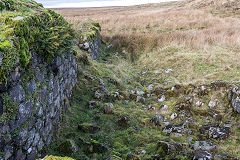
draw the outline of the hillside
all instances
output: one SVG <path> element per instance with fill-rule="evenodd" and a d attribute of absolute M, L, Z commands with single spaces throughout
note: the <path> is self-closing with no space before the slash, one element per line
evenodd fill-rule
<path fill-rule="evenodd" d="M 192 0 L 124 7 L 65 9 L 50 10 L 31 0 L 0 0 L 0 141 L 0 159 L 11 160 L 34 160 L 40 158 L 44 160 L 181 160 L 238 160 L 240 156 L 240 85 L 239 81 L 240 75 L 239 59 L 240 45 L 240 21 L 238 15 L 238 1 L 230 1 Z"/>
<path fill-rule="evenodd" d="M 188 3 L 188 5 L 195 7 L 202 8 L 206 7 L 215 8 L 220 8 L 231 9 L 238 10 L 240 7 L 240 2 L 237 0 L 220 0 L 216 1 L 212 0 L 190 0 L 186 3 Z"/>
<path fill-rule="evenodd" d="M 67 122 L 60 129 L 53 147 L 52 153 L 63 155 L 71 156 L 77 159 L 126 159 L 130 160 L 151 159 L 155 160 L 166 159 L 207 159 L 226 160 L 239 158 L 239 114 L 238 87 L 240 74 L 239 69 L 239 18 L 233 9 L 227 9 L 218 3 L 209 4 L 209 1 L 183 1 L 175 2 L 125 7 L 78 9 L 56 9 L 55 11 L 62 14 L 76 29 L 81 28 L 82 24 L 89 18 L 99 22 L 102 29 L 101 33 L 105 44 L 101 50 L 100 55 L 96 61 L 86 60 L 85 52 L 80 52 L 79 58 L 81 65 L 79 73 L 80 77 L 67 118 Z M 59 148 L 64 144 L 69 144 L 69 140 L 76 150 L 69 149 L 64 155 Z"/>

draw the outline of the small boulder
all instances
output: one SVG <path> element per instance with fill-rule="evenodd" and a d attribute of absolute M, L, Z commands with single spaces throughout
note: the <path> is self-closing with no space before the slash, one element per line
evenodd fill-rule
<path fill-rule="evenodd" d="M 62 145 L 59 145 L 59 149 L 60 153 L 67 155 L 71 155 L 77 152 L 78 150 L 77 146 L 74 142 L 73 140 L 65 140 L 65 141 L 60 144 Z"/>
<path fill-rule="evenodd" d="M 104 113 L 107 114 L 113 114 L 114 112 L 113 105 L 114 104 L 110 103 L 104 106 Z"/>
<path fill-rule="evenodd" d="M 178 116 L 177 113 L 172 113 L 170 117 L 171 120 L 173 120 Z"/>
<path fill-rule="evenodd" d="M 158 141 L 157 146 L 158 154 L 162 156 L 163 157 L 165 156 L 171 152 L 178 153 L 176 152 L 181 152 L 185 146 L 185 144 L 181 143 L 174 143 L 162 141 Z"/>
<path fill-rule="evenodd" d="M 137 96 L 136 101 L 136 102 L 145 103 L 145 98 L 141 97 L 142 96 Z"/>
<path fill-rule="evenodd" d="M 104 96 L 102 94 L 98 89 L 96 92 L 95 90 L 94 97 L 95 98 L 100 99 Z"/>
<path fill-rule="evenodd" d="M 193 160 L 212 160 L 213 158 L 211 154 L 212 153 L 210 153 L 207 151 L 199 150 L 195 152 Z"/>
<path fill-rule="evenodd" d="M 162 105 L 160 108 L 160 110 L 164 110 L 168 109 L 168 105 Z"/>
<path fill-rule="evenodd" d="M 146 93 L 143 91 L 136 91 L 136 93 L 138 96 L 142 96 Z"/>
<path fill-rule="evenodd" d="M 148 86 L 148 90 L 151 91 L 152 91 L 154 86 L 155 85 L 151 84 Z"/>
<path fill-rule="evenodd" d="M 197 101 L 195 105 L 198 107 L 200 107 L 204 105 L 204 103 L 200 101 Z"/>
<path fill-rule="evenodd" d="M 222 128 L 218 127 L 210 127 L 208 133 L 209 138 L 220 139 L 225 139 L 230 135 L 230 131 L 229 128 L 223 127 Z"/>
<path fill-rule="evenodd" d="M 92 133 L 93 134 L 99 131 L 101 129 L 95 124 L 97 123 L 82 123 L 78 125 L 78 129 L 86 133 Z"/>
<path fill-rule="evenodd" d="M 110 96 L 108 89 L 105 88 L 105 87 L 101 87 L 103 88 L 96 90 L 94 94 L 94 98 L 103 100 L 109 96 Z"/>
<path fill-rule="evenodd" d="M 211 109 L 212 108 L 217 107 L 218 103 L 218 101 L 216 100 L 211 100 L 208 105 Z"/>
<path fill-rule="evenodd" d="M 126 160 L 141 160 L 140 157 L 132 153 L 130 153 L 129 155 L 128 153 Z"/>
<path fill-rule="evenodd" d="M 238 86 L 237 86 L 233 88 L 229 95 L 229 99 L 231 102 L 232 106 L 237 113 L 240 113 L 240 87 Z"/>
<path fill-rule="evenodd" d="M 173 71 L 173 70 L 169 68 L 170 69 L 166 69 L 165 72 L 165 73 L 169 73 Z"/>
<path fill-rule="evenodd" d="M 214 142 L 210 141 L 195 141 L 195 143 L 193 145 L 194 150 L 202 150 L 211 151 L 215 150 L 217 146 Z"/>
<path fill-rule="evenodd" d="M 160 115 L 156 115 L 150 119 L 150 123 L 151 122 L 157 126 L 161 126 L 161 125 L 165 120 L 166 122 L 166 118 L 164 116 Z"/>
<path fill-rule="evenodd" d="M 120 120 L 119 118 L 117 122 L 119 126 L 123 127 L 129 125 L 130 121 L 129 117 L 125 116 L 123 117 L 120 118 Z"/>
<path fill-rule="evenodd" d="M 94 140 L 88 145 L 88 149 L 90 150 L 87 150 L 91 153 L 104 153 L 108 151 L 110 149 L 108 147 L 99 142 L 95 140 Z"/>
<path fill-rule="evenodd" d="M 158 97 L 158 102 L 163 102 L 167 99 L 166 98 L 163 94 L 159 99 Z"/>
<path fill-rule="evenodd" d="M 103 86 L 105 85 L 104 81 L 100 78 L 99 79 L 99 84 Z"/>
<path fill-rule="evenodd" d="M 175 135 L 180 136 L 182 136 L 184 134 L 190 134 L 192 132 L 191 129 L 190 129 L 187 127 L 184 126 L 187 125 L 188 122 L 186 121 L 185 123 L 181 124 L 177 124 L 173 125 L 171 124 L 166 125 L 163 129 L 163 132 L 168 135 L 172 133 L 175 133 Z"/>
<path fill-rule="evenodd" d="M 88 107 L 89 109 L 93 109 L 96 108 L 97 104 L 96 101 L 89 101 L 89 106 Z"/>
<path fill-rule="evenodd" d="M 201 134 L 207 134 L 208 138 L 219 139 L 226 139 L 230 134 L 230 128 L 228 127 L 219 127 L 221 126 L 217 123 L 212 123 L 214 124 L 210 124 L 202 126 L 199 130 Z"/>
<path fill-rule="evenodd" d="M 149 105 L 147 109 L 150 110 L 156 110 L 156 107 L 151 105 Z"/>

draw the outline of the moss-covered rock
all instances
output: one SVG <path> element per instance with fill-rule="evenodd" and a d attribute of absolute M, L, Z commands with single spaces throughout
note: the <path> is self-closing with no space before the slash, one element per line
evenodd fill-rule
<path fill-rule="evenodd" d="M 82 123 L 78 125 L 78 129 L 86 133 L 95 133 L 99 131 L 101 129 L 94 123 Z"/>
<path fill-rule="evenodd" d="M 60 14 L 58 14 L 51 10 L 47 10 L 42 7 L 42 5 L 30 0 L 1 0 L 0 3 L 1 12 L 0 13 L 0 48 L 2 62 L 0 68 L 1 78 L 1 82 L 5 82 L 6 80 L 5 76 L 17 66 L 19 61 L 24 68 L 29 64 L 31 57 L 30 51 L 33 51 L 46 58 L 46 61 L 50 62 L 55 56 L 60 55 L 67 52 L 71 50 L 73 37 L 74 36 L 73 31 L 70 26 Z"/>
<path fill-rule="evenodd" d="M 63 141 L 59 147 L 59 151 L 63 154 L 66 155 L 70 155 L 69 156 L 76 152 L 78 150 L 76 144 L 75 145 L 74 141 L 70 140 L 65 140 L 64 143 Z"/>

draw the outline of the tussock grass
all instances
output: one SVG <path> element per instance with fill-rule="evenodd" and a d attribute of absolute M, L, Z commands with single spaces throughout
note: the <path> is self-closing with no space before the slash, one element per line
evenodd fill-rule
<path fill-rule="evenodd" d="M 200 7 L 196 8 L 196 5 L 200 5 L 199 1 L 181 1 L 179 2 L 163 3 L 159 4 L 128 7 L 104 8 L 76 9 L 61 9 L 55 10 L 64 15 L 69 22 L 72 23 L 75 29 L 79 28 L 85 20 L 90 18 L 99 22 L 102 28 L 102 33 L 103 37 L 106 42 L 111 42 L 115 48 L 128 51 L 130 59 L 135 61 L 135 64 L 139 64 L 141 69 L 157 69 L 164 70 L 170 68 L 174 69 L 174 73 L 166 75 L 162 75 L 168 84 L 181 83 L 207 83 L 216 80 L 228 80 L 226 81 L 238 80 L 240 74 L 238 70 L 238 59 L 240 48 L 240 22 L 239 18 L 232 16 L 224 17 L 213 14 L 206 10 Z M 166 51 L 170 48 L 174 48 L 178 51 Z M 217 6 L 221 2 L 215 3 L 210 4 Z M 200 3 L 204 4 L 208 5 L 208 1 Z"/>

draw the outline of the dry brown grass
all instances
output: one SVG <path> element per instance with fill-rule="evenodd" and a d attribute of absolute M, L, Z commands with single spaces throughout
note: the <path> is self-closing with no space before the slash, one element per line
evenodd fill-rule
<path fill-rule="evenodd" d="M 213 14 L 209 11 L 215 7 L 209 7 L 210 5 L 217 6 L 225 0 L 219 1 L 215 4 L 216 1 L 206 0 L 202 1 L 197 0 L 193 1 L 185 1 L 175 2 L 128 7 L 104 8 L 74 9 L 58 9 L 56 11 L 64 15 L 69 22 L 73 24 L 75 29 L 80 28 L 83 22 L 90 18 L 99 22 L 102 27 L 102 34 L 105 40 L 112 43 L 117 48 L 125 49 L 139 57 L 137 62 L 142 70 L 151 70 L 158 69 L 162 70 L 161 77 L 166 77 L 164 83 L 170 84 L 179 83 L 204 83 L 215 80 L 238 80 L 240 77 L 238 60 L 240 48 L 240 19 L 233 15 L 225 17 Z M 175 69 L 173 74 L 164 74 L 164 70 L 169 68 Z M 195 7 L 200 4 L 206 7 Z M 230 2 L 220 4 L 230 4 Z"/>
<path fill-rule="evenodd" d="M 212 45 L 238 47 L 240 43 L 239 35 L 240 31 L 240 20 L 234 17 L 220 18 L 202 10 L 191 9 L 179 6 L 183 2 L 179 3 L 170 3 L 167 5 L 157 5 L 149 7 L 145 6 L 133 7 L 102 8 L 88 9 L 56 10 L 66 16 L 67 20 L 74 25 L 74 29 L 81 26 L 82 22 L 89 18 L 98 21 L 102 27 L 102 34 L 106 40 L 112 40 L 114 44 L 119 46 L 117 47 L 124 47 L 136 51 L 148 51 L 152 49 L 172 45 L 178 45 L 190 48 L 205 48 Z"/>

